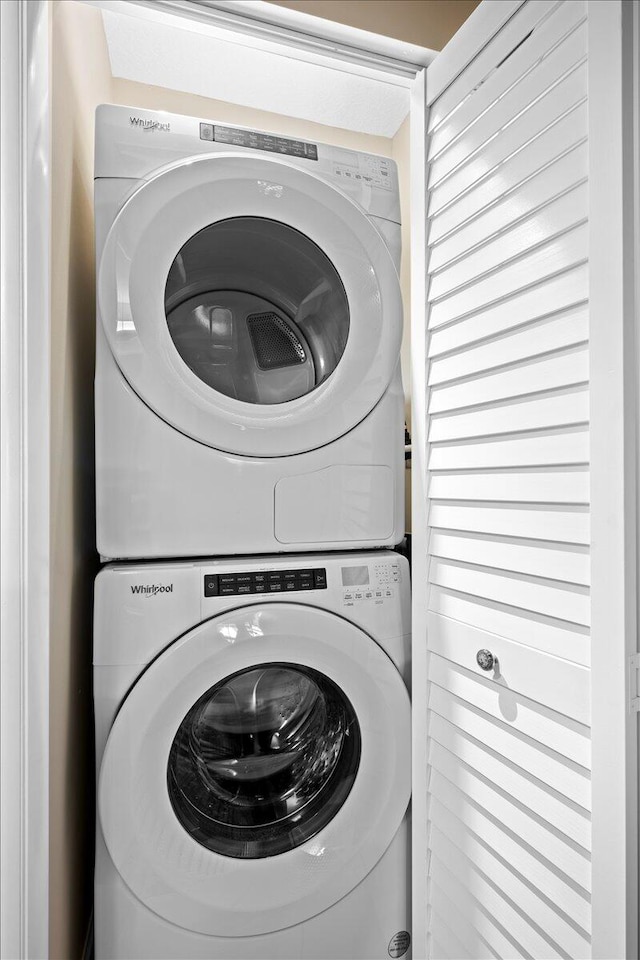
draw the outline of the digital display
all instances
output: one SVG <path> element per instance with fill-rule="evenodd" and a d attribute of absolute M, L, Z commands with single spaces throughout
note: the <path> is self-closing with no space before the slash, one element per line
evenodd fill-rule
<path fill-rule="evenodd" d="M 369 584 L 369 572 L 367 566 L 342 567 L 342 583 L 344 587 L 356 586 Z"/>

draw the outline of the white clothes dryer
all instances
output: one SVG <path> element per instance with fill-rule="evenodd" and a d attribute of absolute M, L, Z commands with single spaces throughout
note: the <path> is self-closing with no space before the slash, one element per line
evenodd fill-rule
<path fill-rule="evenodd" d="M 96 457 L 98 551 L 105 558 L 214 555 L 393 546 L 404 536 L 403 396 L 399 360 L 403 316 L 399 283 L 400 221 L 397 170 L 390 159 L 175 115 L 104 105 L 97 109 L 95 177 L 97 281 Z"/>
<path fill-rule="evenodd" d="M 396 553 L 377 552 L 108 566 L 97 576 L 95 597 L 94 680 L 98 798 L 95 886 L 96 960 L 193 960 L 366 960 L 410 956 L 409 881 L 410 707 L 409 695 L 410 597 L 408 563 Z"/>

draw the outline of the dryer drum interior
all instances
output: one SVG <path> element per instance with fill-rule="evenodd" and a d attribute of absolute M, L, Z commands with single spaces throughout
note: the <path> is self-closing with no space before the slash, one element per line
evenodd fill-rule
<path fill-rule="evenodd" d="M 353 707 L 341 689 L 324 674 L 299 664 L 267 663 L 237 672 L 206 691 L 185 716 L 172 743 L 167 770 L 167 783 L 173 811 L 186 831 L 204 847 L 228 857 L 255 859 L 280 854 L 308 841 L 331 820 L 349 795 L 359 767 L 361 744 L 360 729 Z"/>
<path fill-rule="evenodd" d="M 350 313 L 345 288 L 334 265 L 321 248 L 301 232 L 278 221 L 257 217 L 236 217 L 216 222 L 199 231 L 182 246 L 170 268 L 165 291 L 165 309 L 170 335 L 181 358 L 201 380 L 224 395 L 252 404 L 275 404 L 290 401 L 310 393 L 330 376 L 339 364 L 349 335 Z"/>

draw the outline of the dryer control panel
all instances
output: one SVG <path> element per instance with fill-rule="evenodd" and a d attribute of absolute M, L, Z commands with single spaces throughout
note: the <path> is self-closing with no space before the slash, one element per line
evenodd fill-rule
<path fill-rule="evenodd" d="M 401 579 L 401 570 L 399 562 L 385 560 L 378 562 L 372 562 L 365 564 L 345 565 L 341 567 L 341 573 L 344 605 L 349 607 L 364 602 L 381 604 L 396 596 Z"/>
<path fill-rule="evenodd" d="M 397 226 L 401 223 L 397 166 L 391 158 L 348 149 L 337 145 L 292 138 L 265 131 L 218 123 L 214 119 L 189 117 L 163 111 L 135 110 L 122 105 L 102 104 L 97 108 L 96 123 L 95 178 L 145 179 L 155 175 L 158 169 L 173 161 L 189 161 L 195 156 L 255 151 L 273 159 L 277 158 L 308 172 L 338 188 L 361 206 L 367 215 L 379 219 L 384 227 L 390 223 Z M 272 173 L 277 182 L 277 166 Z"/>
<path fill-rule="evenodd" d="M 201 122 L 199 126 L 201 140 L 216 142 L 303 158 L 318 161 L 318 149 L 316 144 L 273 135 L 259 131 Z"/>

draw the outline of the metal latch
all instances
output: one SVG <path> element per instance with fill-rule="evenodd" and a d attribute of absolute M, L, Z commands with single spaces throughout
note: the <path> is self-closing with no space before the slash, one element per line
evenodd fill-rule
<path fill-rule="evenodd" d="M 630 657 L 629 686 L 629 706 L 631 712 L 640 712 L 640 653 L 636 653 Z"/>

